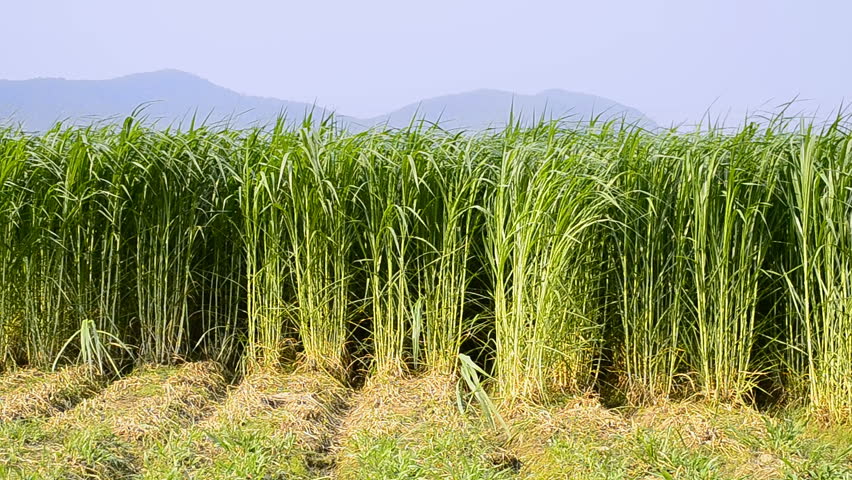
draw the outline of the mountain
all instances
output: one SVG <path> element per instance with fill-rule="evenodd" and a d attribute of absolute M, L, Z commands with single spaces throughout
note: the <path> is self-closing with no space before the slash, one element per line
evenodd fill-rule
<path fill-rule="evenodd" d="M 308 112 L 316 118 L 327 116 L 331 111 L 315 105 L 264 97 L 248 96 L 214 84 L 195 75 L 175 70 L 163 70 L 154 72 L 135 74 L 108 80 L 71 80 L 48 78 L 14 81 L 0 79 L 0 124 L 20 124 L 27 131 L 44 131 L 57 122 L 87 124 L 97 121 L 121 119 L 143 105 L 144 117 L 160 126 L 185 125 L 194 117 L 207 123 L 225 121 L 234 126 L 268 125 L 284 111 L 290 121 L 301 121 Z M 505 125 L 512 111 L 516 120 L 528 125 L 541 119 L 564 119 L 568 122 L 586 121 L 594 116 L 604 119 L 621 119 L 650 128 L 657 126 L 639 111 L 602 97 L 559 90 L 548 90 L 535 95 L 523 95 L 497 90 L 477 90 L 469 92 L 432 98 L 408 105 L 385 115 L 367 119 L 359 119 L 338 115 L 337 119 L 351 130 L 358 131 L 376 126 L 405 127 L 414 119 L 432 123 L 439 122 L 444 128 L 478 130 Z"/>
<path fill-rule="evenodd" d="M 163 126 L 190 122 L 194 114 L 200 121 L 209 116 L 209 122 L 229 120 L 232 125 L 242 127 L 258 122 L 265 124 L 274 119 L 282 112 L 287 112 L 289 118 L 300 119 L 309 111 L 320 117 L 327 114 L 325 110 L 306 103 L 284 101 L 279 99 L 247 96 L 219 86 L 197 76 L 176 70 L 164 70 L 155 72 L 135 74 L 108 80 L 70 80 L 49 78 L 18 81 L 0 80 L 0 119 L 9 119 L 22 124 L 25 130 L 44 131 L 60 120 L 77 124 L 87 124 L 99 120 L 125 117 L 144 104 L 143 114 L 149 120 Z"/>
<path fill-rule="evenodd" d="M 560 120 L 568 125 L 586 122 L 593 118 L 604 120 L 622 120 L 651 129 L 657 125 L 640 111 L 603 97 L 560 90 L 547 90 L 534 95 L 525 95 L 496 90 L 482 89 L 464 93 L 437 97 L 410 104 L 388 114 L 362 121 L 365 126 L 386 124 L 391 127 L 400 128 L 409 125 L 413 118 L 432 123 L 440 122 L 441 126 L 448 129 L 462 129 L 479 130 L 504 127 L 511 115 L 526 126 L 536 123 L 543 118 L 547 120 Z"/>

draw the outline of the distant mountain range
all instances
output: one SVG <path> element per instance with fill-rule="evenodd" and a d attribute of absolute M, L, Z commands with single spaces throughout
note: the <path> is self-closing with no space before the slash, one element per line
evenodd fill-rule
<path fill-rule="evenodd" d="M 505 91 L 482 89 L 468 92 L 432 98 L 408 105 L 384 115 L 365 120 L 364 126 L 387 124 L 392 127 L 408 126 L 413 118 L 421 118 L 431 122 L 438 122 L 447 129 L 468 129 L 479 130 L 491 127 L 504 127 L 512 114 L 515 120 L 527 125 L 542 120 L 561 120 L 568 123 L 586 122 L 593 117 L 604 119 L 623 119 L 630 123 L 637 123 L 647 128 L 653 128 L 657 125 L 640 111 L 606 98 L 561 90 L 547 90 L 534 95 L 523 95 Z"/>
<path fill-rule="evenodd" d="M 243 95 L 191 74 L 175 70 L 164 70 L 155 72 L 135 74 L 108 80 L 71 80 L 48 78 L 14 81 L 0 79 L 0 124 L 19 124 L 27 131 L 44 131 L 59 121 L 75 124 L 86 124 L 106 120 L 119 120 L 142 106 L 147 120 L 161 126 L 188 124 L 195 115 L 198 122 L 212 123 L 226 121 L 236 127 L 268 124 L 283 112 L 290 121 L 301 121 L 308 112 L 319 118 L 329 115 L 330 111 L 319 106 L 273 98 Z M 374 118 L 360 119 L 336 113 L 337 120 L 351 130 L 358 131 L 376 126 L 405 127 L 414 119 L 440 124 L 443 128 L 475 130 L 504 127 L 512 111 L 515 120 L 527 125 L 542 119 L 561 119 L 566 122 L 584 122 L 594 116 L 604 119 L 621 119 L 653 129 L 657 125 L 640 111 L 603 97 L 560 90 L 547 90 L 535 95 L 522 95 L 504 91 L 484 89 L 427 99 Z"/>

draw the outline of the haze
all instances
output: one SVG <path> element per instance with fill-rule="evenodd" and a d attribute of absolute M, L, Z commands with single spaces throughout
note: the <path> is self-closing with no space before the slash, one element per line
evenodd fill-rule
<path fill-rule="evenodd" d="M 641 110 L 661 125 L 699 119 L 712 105 L 711 114 L 737 117 L 799 97 L 798 110 L 828 112 L 852 97 L 852 58 L 848 28 L 852 12 L 852 2 L 839 1 L 799 2 L 788 0 L 550 2 L 444 1 L 281 2 L 250 0 L 231 2 L 186 0 L 135 2 L 97 0 L 63 1 L 32 0 L 25 2 L 3 2 L 4 25 L 0 32 L 0 78 L 62 77 L 72 79 L 101 79 L 171 67 L 190 72 L 242 93 L 318 103 L 349 115 L 369 117 L 420 99 L 481 88 L 491 88 L 531 94 L 551 87 L 604 96 Z"/>

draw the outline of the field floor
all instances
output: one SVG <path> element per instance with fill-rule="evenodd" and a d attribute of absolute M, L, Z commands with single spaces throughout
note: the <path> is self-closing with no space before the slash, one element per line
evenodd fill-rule
<path fill-rule="evenodd" d="M 624 479 L 643 478 L 688 479 L 852 479 L 852 427 L 818 425 L 795 413 L 766 414 L 747 408 L 722 407 L 693 402 L 675 402 L 638 409 L 607 409 L 594 398 L 571 398 L 547 407 L 519 404 L 503 412 L 503 425 L 489 426 L 475 402 L 461 412 L 457 381 L 433 374 L 414 378 L 372 379 L 355 391 L 322 374 L 278 371 L 257 372 L 231 385 L 218 365 L 204 361 L 173 367 L 141 368 L 112 384 L 79 367 L 52 373 L 24 371 L 0 377 L 0 479 L 294 479 Z"/>

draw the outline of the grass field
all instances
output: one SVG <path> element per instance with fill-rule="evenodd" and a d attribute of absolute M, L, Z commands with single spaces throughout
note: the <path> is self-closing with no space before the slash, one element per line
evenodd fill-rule
<path fill-rule="evenodd" d="M 360 479 L 586 479 L 680 478 L 691 479 L 852 479 L 852 428 L 814 423 L 803 410 L 763 413 L 745 406 L 711 405 L 704 401 L 676 401 L 638 408 L 606 408 L 593 396 L 565 398 L 545 406 L 525 402 L 502 412 L 506 428 L 493 428 L 476 408 L 458 409 L 456 381 L 450 376 L 434 374 L 370 383 L 358 389 L 345 388 L 329 374 L 298 371 L 268 370 L 248 376 L 224 391 L 220 368 L 206 362 L 175 367 L 144 367 L 109 385 L 96 396 L 81 394 L 64 410 L 0 422 L 0 477 L 12 479 L 211 479 L 227 478 Z M 46 378 L 62 378 L 67 385 L 90 385 L 88 375 L 46 374 Z M 21 393 L 0 395 L 2 402 Z M 32 396 L 34 405 L 40 405 L 40 396 Z"/>
<path fill-rule="evenodd" d="M 691 133 L 649 132 L 609 122 L 571 131 L 552 124 L 473 134 L 454 133 L 427 126 L 349 134 L 336 129 L 332 119 L 295 128 L 239 130 L 201 126 L 155 131 L 130 118 L 118 126 L 56 129 L 37 135 L 0 130 L 0 442 L 7 476 L 19 470 L 25 478 L 277 478 L 563 478 L 590 478 L 848 478 L 852 383 L 852 139 L 846 118 L 822 127 L 780 118 L 731 131 L 707 127 Z"/>

